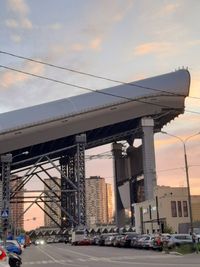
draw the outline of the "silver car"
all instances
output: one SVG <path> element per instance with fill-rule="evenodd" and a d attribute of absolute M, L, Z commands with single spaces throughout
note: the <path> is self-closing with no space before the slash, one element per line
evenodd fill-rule
<path fill-rule="evenodd" d="M 172 234 L 168 239 L 167 241 L 168 247 L 180 246 L 182 244 L 186 244 L 194 242 L 192 240 L 192 236 L 188 234 Z"/>

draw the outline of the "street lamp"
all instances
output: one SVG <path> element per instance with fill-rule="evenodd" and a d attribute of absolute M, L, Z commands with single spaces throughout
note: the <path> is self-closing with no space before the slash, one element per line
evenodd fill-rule
<path fill-rule="evenodd" d="M 193 234 L 193 222 L 192 209 L 191 200 L 190 183 L 189 179 L 188 164 L 187 156 L 186 145 L 187 141 L 193 137 L 194 137 L 200 134 L 200 132 L 197 133 L 190 136 L 185 139 L 183 139 L 178 136 L 168 133 L 164 131 L 161 131 L 161 133 L 171 136 L 179 140 L 183 144 L 184 152 L 185 171 L 186 173 L 187 190 L 188 192 L 188 200 L 190 216 L 190 220 L 191 234 Z"/>
<path fill-rule="evenodd" d="M 25 151 L 21 153 L 16 155 L 12 156 L 12 160 L 17 157 L 24 155 L 28 155 L 29 153 L 29 151 Z"/>

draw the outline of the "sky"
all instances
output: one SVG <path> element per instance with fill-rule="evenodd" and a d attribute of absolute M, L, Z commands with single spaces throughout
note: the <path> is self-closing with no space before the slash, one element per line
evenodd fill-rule
<path fill-rule="evenodd" d="M 200 1 L 196 0 L 103 0 L 99 1 L 95 0 L 1 0 L 0 5 L 0 51 L 31 58 L 72 69 L 126 82 L 130 82 L 145 78 L 170 72 L 183 67 L 190 71 L 191 77 L 190 97 L 186 98 L 186 110 L 195 112 L 186 112 L 165 126 L 163 130 L 184 139 L 200 131 L 200 88 L 200 25 L 199 21 L 200 7 Z M 85 93 L 85 91 L 72 87 L 33 77 L 9 70 L 3 67 L 12 68 L 86 87 L 93 89 L 101 89 L 116 85 L 112 82 L 102 80 L 46 66 L 0 53 L 0 113 L 55 100 L 79 94 Z M 155 134 L 156 162 L 158 185 L 186 186 L 184 163 L 183 145 L 178 139 L 162 134 Z M 192 194 L 200 194 L 200 135 L 188 140 L 186 147 L 187 151 L 191 189 Z M 112 160 L 90 160 L 86 165 L 86 176 L 99 175 L 106 178 L 107 182 L 112 182 L 113 173 L 112 166 Z M 37 207 L 33 207 L 25 216 L 26 230 L 38 226 L 43 223 L 43 213 L 39 212 Z M 110 145 L 90 151 L 86 154 L 96 154 L 106 151 L 110 151 Z M 35 180 L 27 188 L 41 188 L 41 184 Z M 30 219 L 36 217 L 35 222 Z"/>

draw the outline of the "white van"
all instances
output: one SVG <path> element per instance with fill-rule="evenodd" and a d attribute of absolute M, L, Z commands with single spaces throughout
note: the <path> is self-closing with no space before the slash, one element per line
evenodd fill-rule
<path fill-rule="evenodd" d="M 79 230 L 81 229 L 77 230 L 73 230 L 72 233 L 71 245 L 77 245 L 79 241 L 80 241 L 85 239 L 87 235 L 85 230 L 83 229 Z"/>

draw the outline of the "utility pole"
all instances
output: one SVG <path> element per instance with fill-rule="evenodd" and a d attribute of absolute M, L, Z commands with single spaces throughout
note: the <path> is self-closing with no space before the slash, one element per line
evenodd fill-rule
<path fill-rule="evenodd" d="M 185 139 L 183 139 L 178 136 L 172 134 L 166 133 L 168 132 L 161 131 L 161 133 L 171 136 L 179 140 L 183 144 L 184 156 L 185 169 L 186 179 L 187 187 L 188 197 L 188 201 L 190 217 L 190 226 L 191 236 L 193 233 L 193 223 L 192 206 L 191 196 L 190 187 L 189 173 L 188 168 L 188 162 L 187 157 L 186 144 L 188 140 L 198 135 L 200 135 L 200 132 L 197 133 L 190 136 Z"/>
<path fill-rule="evenodd" d="M 10 213 L 10 167 L 12 160 L 12 154 L 9 153 L 1 156 L 2 170 L 2 205 L 1 216 L 2 222 L 3 238 L 4 246 L 6 245 L 6 241 L 9 227 L 10 225 L 9 221 Z"/>

